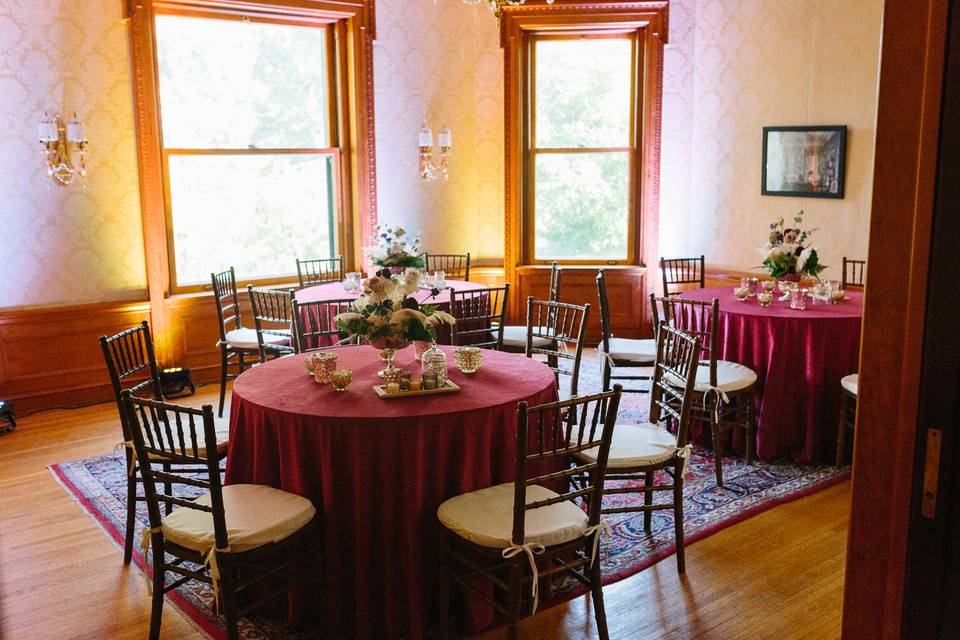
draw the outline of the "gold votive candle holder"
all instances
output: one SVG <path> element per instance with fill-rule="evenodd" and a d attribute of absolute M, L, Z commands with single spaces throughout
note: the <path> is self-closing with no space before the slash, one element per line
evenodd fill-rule
<path fill-rule="evenodd" d="M 404 370 L 396 367 L 392 367 L 384 370 L 383 380 L 385 385 L 388 385 L 394 383 L 398 384 L 402 381 L 406 374 Z"/>
<path fill-rule="evenodd" d="M 337 369 L 330 372 L 329 376 L 331 385 L 335 391 L 341 392 L 346 391 L 352 381 L 352 371 L 345 369 Z"/>
<path fill-rule="evenodd" d="M 462 373 L 469 374 L 476 372 L 480 368 L 482 360 L 482 353 L 480 348 L 468 346 L 454 348 L 454 359 L 457 367 Z"/>
<path fill-rule="evenodd" d="M 757 293 L 757 300 L 762 307 L 768 307 L 772 302 L 773 296 L 772 292 L 766 291 L 762 291 Z"/>
<path fill-rule="evenodd" d="M 335 352 L 329 351 L 315 352 L 312 356 L 314 363 L 314 377 L 315 381 L 322 384 L 326 384 L 330 382 L 330 376 L 331 372 L 337 369 L 338 356 Z"/>

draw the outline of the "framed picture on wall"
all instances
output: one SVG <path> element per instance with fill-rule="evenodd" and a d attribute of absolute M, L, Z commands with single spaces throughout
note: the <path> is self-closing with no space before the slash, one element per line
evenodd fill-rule
<path fill-rule="evenodd" d="M 825 126 L 775 126 L 763 128 L 763 141 L 761 195 L 814 197 L 839 199 L 844 197 L 845 158 L 847 127 L 843 125 Z"/>

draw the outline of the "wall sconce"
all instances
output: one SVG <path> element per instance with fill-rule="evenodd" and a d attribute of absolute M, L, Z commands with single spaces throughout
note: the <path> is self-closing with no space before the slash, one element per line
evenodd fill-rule
<path fill-rule="evenodd" d="M 452 144 L 452 132 L 445 126 L 438 132 L 437 139 L 440 149 L 440 164 L 433 164 L 432 160 L 433 152 L 433 132 L 425 120 L 420 130 L 418 138 L 419 156 L 419 173 L 422 180 L 432 181 L 441 176 L 447 181 L 449 174 L 447 161 Z"/>
<path fill-rule="evenodd" d="M 82 180 L 86 174 L 85 162 L 87 141 L 84 132 L 84 127 L 76 113 L 70 122 L 65 123 L 59 113 L 52 120 L 45 111 L 43 120 L 38 125 L 38 138 L 44 149 L 48 177 L 63 186 L 71 184 L 78 175 Z M 78 162 L 72 161 L 71 144 L 75 147 L 78 153 Z"/>

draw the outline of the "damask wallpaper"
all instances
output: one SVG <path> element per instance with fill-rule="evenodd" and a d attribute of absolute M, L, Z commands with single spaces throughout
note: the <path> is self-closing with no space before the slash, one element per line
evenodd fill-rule
<path fill-rule="evenodd" d="M 661 254 L 706 256 L 708 263 L 743 270 L 759 264 L 756 247 L 764 241 L 769 220 L 805 209 L 805 224 L 820 228 L 814 241 L 824 263 L 837 266 L 826 274 L 838 276 L 842 256 L 866 258 L 872 186 L 874 137 L 883 0 L 671 0 L 670 43 L 665 54 L 660 224 Z M 760 196 L 762 129 L 763 125 L 847 124 L 846 197 L 841 200 Z"/>
<path fill-rule="evenodd" d="M 468 252 L 479 258 L 503 258 L 503 122 L 502 59 L 496 20 L 484 6 L 467 6 L 460 0 L 382 0 L 377 2 L 377 40 L 374 46 L 376 137 L 379 218 L 423 231 L 425 246 L 437 252 Z M 452 130 L 453 140 L 449 181 L 422 182 L 418 176 L 417 134 L 423 119 L 427 119 L 435 134 L 445 123 Z"/>
<path fill-rule="evenodd" d="M 146 282 L 140 212 L 127 29 L 117 0 L 5 0 L 0 3 L 0 233 L 0 307 L 73 303 L 144 297 Z M 45 178 L 45 165 L 35 131 L 44 110 L 80 113 L 91 141 L 87 185 L 57 186 Z"/>

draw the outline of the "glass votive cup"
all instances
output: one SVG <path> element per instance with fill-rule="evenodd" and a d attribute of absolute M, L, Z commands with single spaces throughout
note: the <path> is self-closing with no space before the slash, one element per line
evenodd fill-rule
<path fill-rule="evenodd" d="M 776 287 L 776 280 L 764 280 L 761 284 L 763 291 L 767 292 L 772 294 Z"/>
<path fill-rule="evenodd" d="M 798 310 L 800 311 L 805 310 L 806 306 L 807 289 L 791 289 L 790 294 L 790 299 L 789 308 L 793 310 Z"/>
<path fill-rule="evenodd" d="M 337 369 L 337 362 L 338 358 L 336 353 L 332 352 L 317 352 L 312 355 L 314 362 L 314 377 L 315 381 L 322 384 L 326 384 L 330 382 L 330 373 Z"/>
<path fill-rule="evenodd" d="M 847 299 L 846 292 L 842 289 L 837 289 L 831 290 L 830 295 L 830 304 L 838 304 L 843 302 Z"/>
<path fill-rule="evenodd" d="M 748 299 L 749 295 L 749 288 L 742 286 L 734 288 L 734 295 L 736 299 L 740 301 L 744 301 Z"/>
<path fill-rule="evenodd" d="M 768 307 L 772 303 L 773 297 L 772 293 L 768 291 L 761 291 L 757 293 L 757 300 L 762 307 Z"/>
<path fill-rule="evenodd" d="M 341 392 L 346 391 L 352 381 L 352 370 L 342 369 L 338 369 L 330 372 L 330 384 L 335 391 Z"/>
<path fill-rule="evenodd" d="M 476 372 L 481 367 L 482 357 L 481 348 L 468 346 L 454 348 L 454 359 L 457 367 L 462 373 L 469 374 Z"/>
<path fill-rule="evenodd" d="M 399 385 L 404 378 L 406 373 L 403 369 L 396 367 L 384 370 L 383 380 L 385 385 L 394 384 Z"/>

